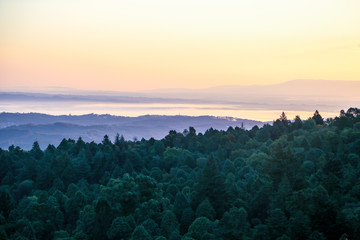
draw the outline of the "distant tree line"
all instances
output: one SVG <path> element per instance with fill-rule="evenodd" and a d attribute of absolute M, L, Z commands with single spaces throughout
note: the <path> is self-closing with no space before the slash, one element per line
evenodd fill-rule
<path fill-rule="evenodd" d="M 268 124 L 261 128 L 255 127 L 249 130 L 237 127 L 221 131 L 210 128 L 203 135 L 191 127 L 183 132 L 170 131 L 161 141 L 156 139 L 127 141 L 119 135 L 112 142 L 106 135 L 101 143 L 86 143 L 81 138 L 77 140 L 65 139 L 57 147 L 50 145 L 42 151 L 36 141 L 29 152 L 11 145 L 8 150 L 0 149 L 0 239 L 44 239 L 71 240 L 101 239 L 164 240 L 258 239 L 266 240 L 307 239 L 311 240 L 340 239 L 360 239 L 360 109 L 350 108 L 346 112 L 342 110 L 337 118 L 324 120 L 317 110 L 310 119 L 302 120 L 298 116 L 290 122 L 284 112 L 272 125 Z"/>

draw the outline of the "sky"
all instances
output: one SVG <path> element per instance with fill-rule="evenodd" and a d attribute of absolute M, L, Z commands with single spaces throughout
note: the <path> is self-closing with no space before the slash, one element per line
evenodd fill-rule
<path fill-rule="evenodd" d="M 180 0 L 98 0 L 0 0 L 0 89 L 11 90 L 22 88 L 56 87 L 89 90 L 134 91 L 164 88 L 203 88 L 221 85 L 251 85 L 274 84 L 296 79 L 350 80 L 360 81 L 360 0 L 304 0 L 300 1 L 278 0 Z"/>

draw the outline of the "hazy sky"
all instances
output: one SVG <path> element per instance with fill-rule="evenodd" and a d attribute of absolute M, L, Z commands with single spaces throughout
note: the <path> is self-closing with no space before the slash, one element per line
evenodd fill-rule
<path fill-rule="evenodd" d="M 245 1 L 207 0 L 100 0 L 0 0 L 0 89 L 10 89 L 16 87 L 43 87 L 54 86 L 96 90 L 119 90 L 119 91 L 177 87 L 188 88 L 199 88 L 219 85 L 250 84 L 268 84 L 300 79 L 360 80 L 360 0 L 304 0 L 300 1 L 280 0 L 249 0 Z"/>

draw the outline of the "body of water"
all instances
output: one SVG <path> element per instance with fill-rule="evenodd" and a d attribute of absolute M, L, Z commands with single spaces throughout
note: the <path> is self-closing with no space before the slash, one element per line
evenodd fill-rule
<path fill-rule="evenodd" d="M 22 113 L 35 112 L 56 115 L 79 115 L 92 113 L 99 114 L 108 114 L 122 116 L 130 116 L 132 117 L 144 115 L 177 115 L 200 116 L 205 115 L 227 117 L 232 117 L 263 121 L 271 121 L 277 119 L 282 112 L 284 111 L 290 120 L 295 118 L 296 115 L 300 115 L 301 119 L 307 119 L 313 116 L 314 111 L 296 111 L 280 109 L 254 109 L 246 108 L 246 106 L 217 104 L 186 104 L 142 103 L 113 103 L 81 102 L 77 101 L 73 102 L 68 101 L 64 102 L 26 101 L 16 101 L 8 102 L 0 102 L 0 112 L 18 112 Z M 319 109 L 321 115 L 325 118 L 338 116 L 338 112 L 323 112 Z"/>

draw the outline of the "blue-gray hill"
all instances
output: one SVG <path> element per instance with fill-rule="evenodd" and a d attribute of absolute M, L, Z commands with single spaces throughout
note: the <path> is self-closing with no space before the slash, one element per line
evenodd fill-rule
<path fill-rule="evenodd" d="M 188 116 L 171 116 L 147 115 L 136 117 L 131 117 L 115 116 L 106 114 L 102 115 L 93 114 L 81 115 L 62 115 L 58 116 L 36 113 L 8 113 L 4 112 L 0 114 L 0 148 L 7 148 L 12 144 L 27 149 L 31 148 L 33 142 L 38 141 L 43 148 L 50 144 L 58 145 L 63 138 L 69 138 L 76 139 L 81 137 L 86 141 L 91 141 L 100 142 L 104 135 L 108 135 L 112 140 L 118 132 L 126 138 L 124 139 L 143 138 L 148 139 L 152 137 L 159 139 L 164 137 L 171 129 L 180 132 L 192 126 L 199 132 L 204 132 L 210 128 L 225 130 L 230 126 L 234 127 L 243 125 L 247 129 L 251 128 L 256 125 L 263 126 L 264 122 L 244 119 L 207 116 L 200 116 L 196 117 Z"/>

